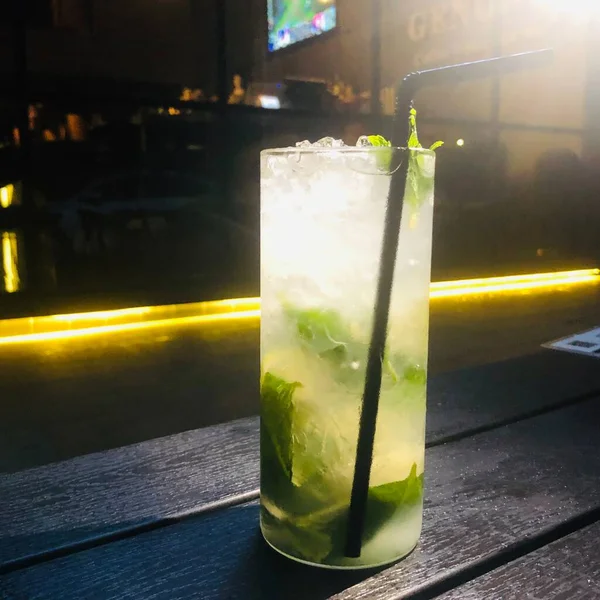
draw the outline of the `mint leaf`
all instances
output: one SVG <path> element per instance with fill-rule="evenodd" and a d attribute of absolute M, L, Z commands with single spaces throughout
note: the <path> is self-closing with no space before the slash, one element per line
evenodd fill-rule
<path fill-rule="evenodd" d="M 417 466 L 415 462 L 412 467 L 409 476 L 404 480 L 374 487 L 369 489 L 369 500 L 376 509 L 375 514 L 384 508 L 393 508 L 394 511 L 399 508 L 411 506 L 421 501 L 423 493 L 423 474 L 417 477 Z"/>
<path fill-rule="evenodd" d="M 409 136 L 407 144 L 407 148 L 422 148 L 418 138 L 416 120 L 417 111 L 413 108 L 411 108 L 409 114 Z"/>
<path fill-rule="evenodd" d="M 354 340 L 349 327 L 336 310 L 319 308 L 300 309 L 285 305 L 284 311 L 295 329 L 303 347 L 310 353 L 328 362 L 337 380 L 348 385 L 353 380 L 362 380 L 366 358 L 367 346 Z"/>
<path fill-rule="evenodd" d="M 273 459 L 277 462 L 288 480 L 292 478 L 292 432 L 294 405 L 293 398 L 296 389 L 303 386 L 298 382 L 290 383 L 268 372 L 263 375 L 261 383 L 261 443 L 266 457 Z"/>
<path fill-rule="evenodd" d="M 416 121 L 417 113 L 413 106 L 410 111 L 409 116 L 409 137 L 407 145 L 408 148 L 416 148 L 421 149 L 423 148 L 418 138 Z M 433 151 L 444 145 L 444 141 L 437 141 L 428 148 Z"/>
<path fill-rule="evenodd" d="M 408 182 L 408 189 L 405 193 L 405 200 L 414 210 L 418 210 L 425 196 L 424 191 L 422 188 L 422 183 L 424 179 L 422 172 L 422 167 L 419 161 L 419 153 L 412 150 L 417 149 L 423 149 L 418 137 L 416 119 L 417 111 L 411 107 L 409 115 L 409 138 L 407 144 L 409 149 Z"/>
<path fill-rule="evenodd" d="M 393 154 L 393 150 L 391 150 L 391 141 L 386 140 L 382 135 L 369 135 L 367 138 L 372 147 L 381 148 L 381 150 L 376 153 L 376 161 L 379 170 L 389 174 L 391 167 Z M 390 148 L 389 152 L 386 148 Z"/>
<path fill-rule="evenodd" d="M 368 350 L 368 344 L 353 339 L 350 326 L 346 324 L 340 314 L 332 309 L 321 309 L 315 308 L 301 309 L 285 304 L 284 311 L 295 329 L 303 347 L 308 352 L 328 362 L 337 381 L 346 385 L 356 384 L 360 385 L 364 380 Z M 426 369 L 410 362 L 399 356 L 392 356 L 386 351 L 383 363 L 383 384 L 386 389 L 404 381 L 415 384 L 425 384 L 427 377 Z"/>
<path fill-rule="evenodd" d="M 427 381 L 427 373 L 426 369 L 418 365 L 411 364 L 404 369 L 402 376 L 403 380 L 413 384 L 425 385 Z"/>
<path fill-rule="evenodd" d="M 347 503 L 327 506 L 304 515 L 296 515 L 288 512 L 286 516 L 276 520 L 263 505 L 263 523 L 268 527 L 274 527 L 268 534 L 279 546 L 289 554 L 312 561 L 320 562 L 327 558 L 343 557 L 347 534 L 348 508 Z M 417 466 L 415 462 L 408 477 L 404 480 L 370 488 L 368 497 L 367 512 L 363 536 L 363 544 L 368 543 L 390 519 L 397 517 L 401 511 L 411 509 L 421 502 L 423 494 L 423 474 L 416 476 Z"/>
<path fill-rule="evenodd" d="M 386 524 L 389 520 L 398 516 L 401 511 L 410 509 L 418 505 L 423 496 L 423 474 L 416 476 L 417 468 L 416 462 L 412 467 L 409 476 L 404 480 L 370 488 L 368 494 L 368 503 L 363 535 L 363 545 L 369 542 Z M 332 543 L 332 553 L 328 556 L 343 556 L 344 549 L 347 533 L 348 510 L 346 509 L 333 518 L 329 526 Z"/>
<path fill-rule="evenodd" d="M 397 372 L 392 362 L 387 355 L 387 350 L 384 358 L 383 365 L 383 369 L 384 375 L 388 376 L 391 380 L 394 385 L 399 382 L 399 377 Z"/>
<path fill-rule="evenodd" d="M 422 149 L 423 147 L 420 142 L 418 137 L 416 116 L 417 118 L 417 110 L 412 106 L 409 113 L 409 136 L 407 142 L 407 147 L 410 149 Z M 366 136 L 372 147 L 391 147 L 391 141 L 386 140 L 382 135 L 372 135 Z M 434 151 L 444 145 L 444 141 L 437 141 L 429 147 L 430 151 Z"/>
<path fill-rule="evenodd" d="M 424 162 L 427 158 L 417 151 L 423 149 L 418 137 L 417 126 L 417 111 L 412 107 L 409 113 L 409 137 L 407 142 L 407 146 L 409 150 L 409 156 L 408 173 L 407 177 L 408 181 L 407 191 L 405 193 L 405 200 L 410 207 L 414 210 L 418 210 L 425 199 L 430 195 L 433 186 L 433 182 L 432 178 L 425 175 Z M 431 146 L 430 150 L 434 150 L 443 145 L 443 142 L 439 141 Z"/>
<path fill-rule="evenodd" d="M 335 311 L 315 308 L 299 309 L 286 306 L 285 311 L 288 317 L 293 320 L 299 337 L 304 344 L 320 355 L 330 352 L 336 352 L 343 353 L 350 338 L 349 333 L 339 314 Z"/>
<path fill-rule="evenodd" d="M 296 525 L 291 521 L 278 525 L 279 528 L 283 527 L 283 531 L 278 531 L 277 536 L 283 535 L 286 538 L 282 547 L 288 549 L 288 553 L 297 556 L 306 560 L 318 563 L 322 561 L 331 553 L 333 546 L 332 538 L 329 532 L 313 528 L 309 528 Z"/>
<path fill-rule="evenodd" d="M 270 539 L 279 548 L 291 556 L 319 563 L 323 561 L 330 554 L 333 547 L 331 532 L 332 523 L 336 522 L 336 515 L 332 514 L 327 521 L 323 521 L 317 516 L 319 512 L 306 516 L 299 516 L 292 513 L 287 508 L 278 519 L 270 511 L 278 509 L 271 505 L 267 499 L 261 503 L 261 521 Z"/>
<path fill-rule="evenodd" d="M 373 147 L 391 147 L 391 141 L 386 140 L 383 136 L 379 135 L 366 136 L 368 140 Z"/>

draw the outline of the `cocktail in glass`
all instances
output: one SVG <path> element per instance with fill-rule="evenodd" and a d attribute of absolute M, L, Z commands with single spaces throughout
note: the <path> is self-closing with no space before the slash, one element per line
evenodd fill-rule
<path fill-rule="evenodd" d="M 422 515 L 429 307 L 435 152 L 384 147 L 345 147 L 330 144 L 262 151 L 261 159 L 261 528 L 266 541 L 279 552 L 298 561 L 333 568 L 360 568 L 387 564 L 411 552 L 419 539 Z M 381 390 L 361 555 L 358 559 L 346 556 L 345 545 L 367 356 L 371 335 L 385 215 L 392 174 L 403 161 L 409 161 L 393 287 L 386 349 L 382 367 Z"/>

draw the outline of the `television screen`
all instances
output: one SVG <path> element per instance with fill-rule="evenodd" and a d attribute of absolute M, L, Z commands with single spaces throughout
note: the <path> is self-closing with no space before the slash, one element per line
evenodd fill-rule
<path fill-rule="evenodd" d="M 268 0 L 268 47 L 271 52 L 281 49 L 301 41 L 314 37 L 331 30 L 336 26 L 336 0 Z"/>

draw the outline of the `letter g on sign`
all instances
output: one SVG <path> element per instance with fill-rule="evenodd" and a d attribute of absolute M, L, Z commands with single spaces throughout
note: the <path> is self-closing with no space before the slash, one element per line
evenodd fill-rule
<path fill-rule="evenodd" d="M 426 14 L 422 13 L 415 13 L 410 18 L 408 24 L 408 35 L 412 42 L 417 42 L 424 40 L 428 34 L 428 18 Z"/>

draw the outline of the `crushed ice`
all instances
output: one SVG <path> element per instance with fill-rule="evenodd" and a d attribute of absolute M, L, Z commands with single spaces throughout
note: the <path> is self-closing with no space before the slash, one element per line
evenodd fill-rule
<path fill-rule="evenodd" d="M 313 143 L 308 140 L 304 140 L 296 143 L 296 148 L 338 148 L 349 147 L 342 140 L 327 136 L 320 139 Z M 368 136 L 363 135 L 358 138 L 355 147 L 361 148 L 374 147 Z"/>
<path fill-rule="evenodd" d="M 277 176 L 282 176 L 293 173 L 302 173 L 306 175 L 322 170 L 326 164 L 340 164 L 353 171 L 364 175 L 389 174 L 386 169 L 384 173 L 372 157 L 360 152 L 352 153 L 342 158 L 334 152 L 330 157 L 327 153 L 319 153 L 303 152 L 303 150 L 318 149 L 363 149 L 372 148 L 373 144 L 369 140 L 368 136 L 360 136 L 354 146 L 348 146 L 343 140 L 328 136 L 313 142 L 306 140 L 300 141 L 295 144 L 295 148 L 299 152 L 293 152 L 287 155 L 270 155 L 268 164 L 272 173 Z"/>
<path fill-rule="evenodd" d="M 368 136 L 363 135 L 358 138 L 356 145 L 358 147 L 372 147 L 372 143 L 369 140 Z"/>
<path fill-rule="evenodd" d="M 296 143 L 296 147 L 303 148 L 337 148 L 346 147 L 346 145 L 342 140 L 331 137 L 324 137 L 313 143 L 307 140 Z"/>

